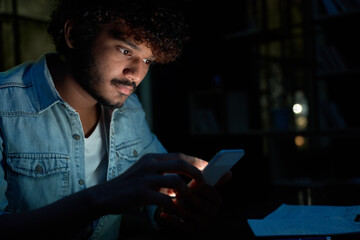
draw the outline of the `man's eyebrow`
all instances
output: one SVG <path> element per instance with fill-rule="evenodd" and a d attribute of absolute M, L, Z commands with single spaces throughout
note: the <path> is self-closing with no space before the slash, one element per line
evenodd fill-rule
<path fill-rule="evenodd" d="M 136 50 L 140 50 L 141 48 L 139 46 L 132 42 L 125 39 L 124 40 L 123 34 L 119 31 L 114 30 L 112 33 L 112 36 L 117 40 L 122 42 L 127 45 Z"/>
<path fill-rule="evenodd" d="M 128 41 L 124 39 L 118 39 L 119 41 L 124 43 L 125 44 L 129 46 L 133 49 L 137 50 L 141 50 L 141 48 L 139 46 L 132 42 Z"/>
<path fill-rule="evenodd" d="M 124 39 L 123 35 L 120 31 L 114 30 L 112 33 L 113 37 L 117 40 L 129 46 L 133 49 L 137 50 L 141 50 L 141 46 L 140 48 L 138 45 L 131 41 Z M 156 59 L 156 57 L 152 55 L 151 57 L 152 59 Z"/>

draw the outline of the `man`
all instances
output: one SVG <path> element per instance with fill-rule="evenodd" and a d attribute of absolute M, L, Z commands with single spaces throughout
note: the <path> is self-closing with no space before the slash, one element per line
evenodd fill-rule
<path fill-rule="evenodd" d="M 73 1 L 63 0 L 53 14 L 48 32 L 53 36 L 57 50 L 56 54 L 46 54 L 35 63 L 25 63 L 0 75 L 0 236 L 16 238 L 22 236 L 49 239 L 59 238 L 98 239 L 116 239 L 119 233 L 121 214 L 127 213 L 139 215 L 147 213 L 157 227 L 168 226 L 191 230 L 206 224 L 215 215 L 219 202 L 219 197 L 215 190 L 202 182 L 202 175 L 199 169 L 205 165 L 202 160 L 182 154 L 168 154 L 156 137 L 149 131 L 142 108 L 134 92 L 147 73 L 150 65 L 155 62 L 166 63 L 175 60 L 180 53 L 184 41 L 187 37 L 181 15 L 164 8 L 156 6 L 154 1 L 128 0 L 85 0 Z M 184 174 L 194 180 L 192 186 L 188 187 L 179 175 Z M 166 192 L 177 194 L 174 201 Z"/>

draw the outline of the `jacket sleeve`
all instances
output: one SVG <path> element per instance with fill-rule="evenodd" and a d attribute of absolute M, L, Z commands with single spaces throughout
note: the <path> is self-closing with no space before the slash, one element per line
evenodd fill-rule
<path fill-rule="evenodd" d="M 151 225 L 154 229 L 159 229 L 159 227 L 156 221 L 155 220 L 155 215 L 159 207 L 155 205 L 148 205 L 150 206 L 146 206 L 144 210 L 146 211 L 148 219 Z M 159 140 L 156 135 L 153 134 L 154 142 L 155 140 L 156 149 L 156 153 L 167 153 L 167 151 L 164 147 Z"/>
<path fill-rule="evenodd" d="M 5 210 L 8 204 L 8 202 L 5 194 L 7 189 L 7 182 L 5 176 L 5 164 L 4 149 L 4 145 L 1 130 L 0 131 L 0 216 L 4 214 L 6 214 Z"/>

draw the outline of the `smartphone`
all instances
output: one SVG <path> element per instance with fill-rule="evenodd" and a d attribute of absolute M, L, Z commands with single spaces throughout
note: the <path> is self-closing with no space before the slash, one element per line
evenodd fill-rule
<path fill-rule="evenodd" d="M 220 179 L 222 177 L 244 156 L 245 152 L 243 149 L 229 149 L 227 150 L 222 150 L 217 153 L 209 162 L 207 166 L 203 169 L 203 175 L 205 182 L 211 186 L 214 186 Z"/>

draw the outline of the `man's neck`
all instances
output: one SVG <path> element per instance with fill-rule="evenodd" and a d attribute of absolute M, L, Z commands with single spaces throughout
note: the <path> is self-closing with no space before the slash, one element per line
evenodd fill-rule
<path fill-rule="evenodd" d="M 68 66 L 61 60 L 57 57 L 48 57 L 47 60 L 49 70 L 54 81 L 55 87 L 62 99 L 75 109 L 79 113 L 81 122 L 83 127 L 84 135 L 87 137 L 91 135 L 97 124 L 99 120 L 101 111 L 99 106 L 95 99 L 92 98 L 78 83 L 75 79 Z"/>

